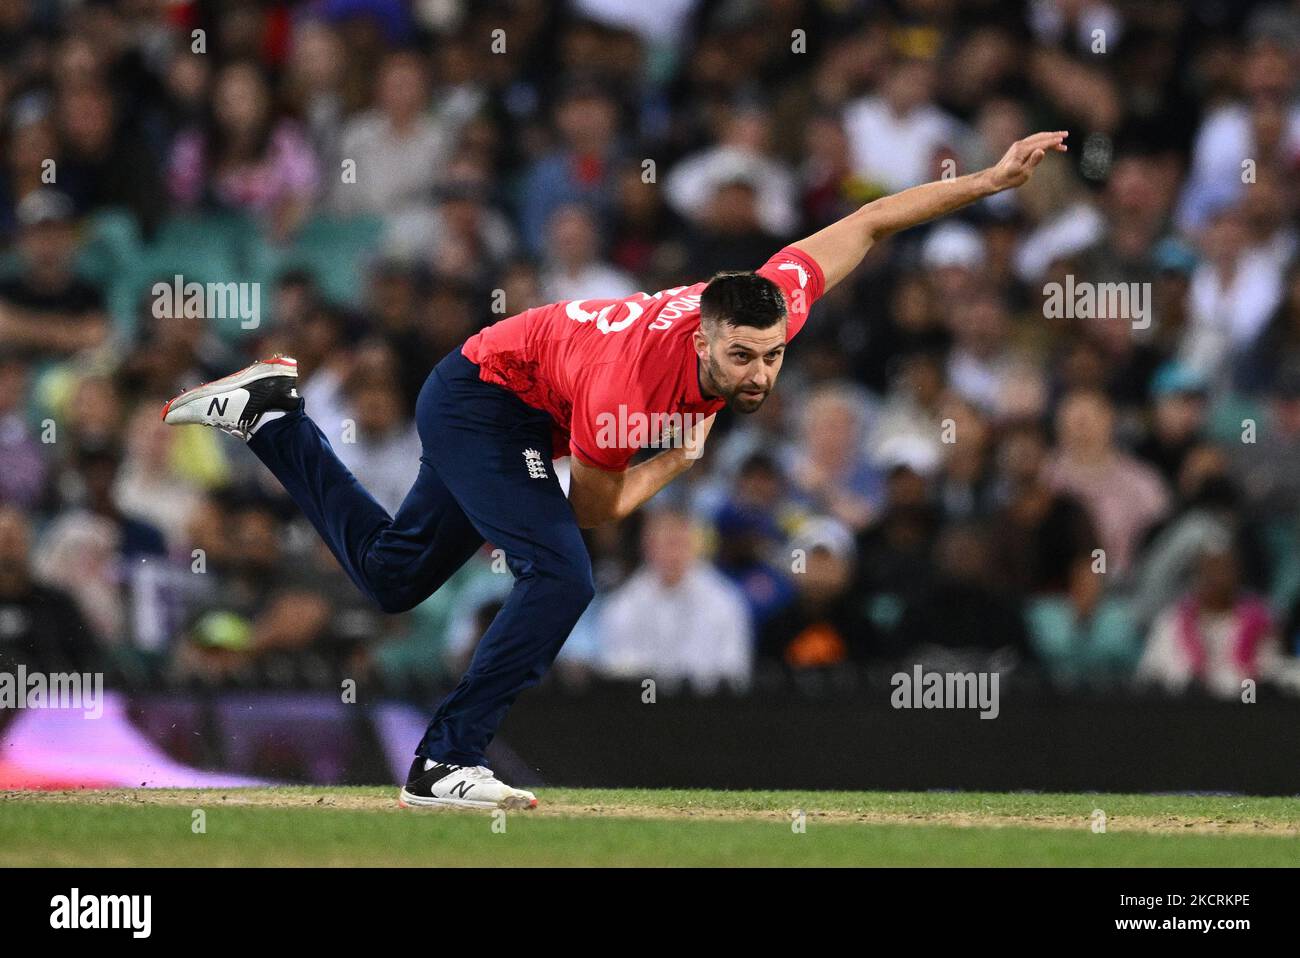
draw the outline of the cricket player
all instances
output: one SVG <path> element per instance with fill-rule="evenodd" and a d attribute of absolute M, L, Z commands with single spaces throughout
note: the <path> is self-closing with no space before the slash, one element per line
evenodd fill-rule
<path fill-rule="evenodd" d="M 518 694 L 540 681 L 593 596 L 592 567 L 580 530 L 628 516 L 693 464 L 721 408 L 749 414 L 759 409 L 777 381 L 788 342 L 800 331 L 815 300 L 849 275 L 876 241 L 1027 181 L 1048 151 L 1065 151 L 1066 131 L 1037 133 L 1013 144 L 997 164 L 980 172 L 922 185 L 875 201 L 780 251 L 754 272 L 726 272 L 694 285 L 617 299 L 567 301 L 530 309 L 479 331 L 435 367 L 417 399 L 416 422 L 423 449 L 418 476 L 395 516 L 390 516 L 343 466 L 297 395 L 295 360 L 277 356 L 175 397 L 162 410 L 165 423 L 210 425 L 243 438 L 307 516 L 357 587 L 387 613 L 406 611 L 429 597 L 487 541 L 503 550 L 515 582 L 506 602 L 481 639 L 463 679 L 439 705 L 418 748 L 399 801 L 408 806 L 534 808 L 536 796 L 501 782 L 485 764 L 485 750 Z M 568 497 L 553 471 L 552 460 L 571 456 Z M 638 448 L 665 446 L 660 452 L 632 466 Z"/>

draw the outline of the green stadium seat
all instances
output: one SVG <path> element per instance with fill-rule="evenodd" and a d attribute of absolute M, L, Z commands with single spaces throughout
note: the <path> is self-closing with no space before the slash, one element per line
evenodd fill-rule
<path fill-rule="evenodd" d="M 107 287 L 142 256 L 143 241 L 139 225 L 133 213 L 123 207 L 97 211 L 89 215 L 83 223 L 82 241 L 77 260 L 77 271 L 91 281 Z"/>
<path fill-rule="evenodd" d="M 341 217 L 330 215 L 319 215 L 309 219 L 289 244 L 280 247 L 263 239 L 250 257 L 251 268 L 265 284 L 273 284 L 280 274 L 290 269 L 304 269 L 313 276 L 326 299 L 348 305 L 358 305 L 364 295 L 364 272 L 367 262 L 374 252 L 382 234 L 382 221 L 375 216 Z"/>
<path fill-rule="evenodd" d="M 153 242 L 146 247 L 138 265 L 124 280 L 126 287 L 114 301 L 115 310 L 131 310 L 133 330 L 140 297 L 146 293 L 151 283 L 170 280 L 179 274 L 185 282 L 218 283 L 257 281 L 249 266 L 249 251 L 257 242 L 258 224 L 249 217 L 231 212 L 172 218 L 163 224 Z M 213 328 L 224 338 L 233 342 L 248 334 L 236 317 L 213 319 Z"/>

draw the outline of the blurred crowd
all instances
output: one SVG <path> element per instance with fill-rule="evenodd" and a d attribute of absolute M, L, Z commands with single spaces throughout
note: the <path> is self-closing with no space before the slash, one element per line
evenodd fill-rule
<path fill-rule="evenodd" d="M 539 303 L 659 290 L 762 264 L 776 250 L 885 193 L 993 163 L 1012 140 L 1038 129 L 1070 129 L 1070 151 L 1023 188 L 878 245 L 855 275 L 822 299 L 788 356 L 779 389 L 753 417 L 722 416 L 701 462 L 632 520 L 588 534 L 600 592 L 559 659 L 559 682 L 606 675 L 686 684 L 701 692 L 919 662 L 931 668 L 1019 670 L 1069 690 L 1141 686 L 1240 697 L 1246 679 L 1293 686 L 1300 628 L 1300 279 L 1295 212 L 1300 146 L 1300 4 L 1194 0 L 655 0 L 314 0 L 5 0 L 0 18 L 0 661 L 50 669 L 108 667 L 120 681 L 337 687 L 341 676 L 418 687 L 456 676 L 513 581 L 492 544 L 412 613 L 390 618 L 367 605 L 256 459 L 220 432 L 162 427 L 159 408 L 173 394 L 277 350 L 299 359 L 308 411 L 377 501 L 394 510 L 419 467 L 413 400 L 430 368 L 478 328 Z M 198 307 L 158 310 L 153 283 L 185 279 L 260 284 L 257 322 L 229 322 Z M 1139 291 L 1125 314 L 1051 309 L 1049 289 L 1115 283 Z"/>

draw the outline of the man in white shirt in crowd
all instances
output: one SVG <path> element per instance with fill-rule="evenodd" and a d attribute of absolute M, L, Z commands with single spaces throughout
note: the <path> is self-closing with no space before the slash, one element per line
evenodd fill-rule
<path fill-rule="evenodd" d="M 735 690 L 745 688 L 751 676 L 753 651 L 752 628 L 743 593 L 708 562 L 699 557 L 692 521 L 684 513 L 664 509 L 647 514 L 642 542 L 643 564 L 607 601 L 598 626 L 600 641 L 598 668 L 608 676 L 654 680 L 661 689 L 686 681 L 698 692 L 709 693 L 724 683 Z"/>

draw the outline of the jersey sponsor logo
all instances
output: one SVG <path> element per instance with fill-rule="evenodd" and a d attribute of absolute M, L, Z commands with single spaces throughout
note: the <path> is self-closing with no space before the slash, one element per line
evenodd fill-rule
<path fill-rule="evenodd" d="M 541 454 L 535 449 L 530 448 L 523 450 L 523 455 L 530 479 L 546 479 L 548 476 Z"/>
<path fill-rule="evenodd" d="M 806 287 L 808 276 L 807 272 L 802 264 L 791 262 L 779 264 L 778 269 L 788 271 L 792 270 L 797 272 L 799 283 L 801 289 Z"/>

